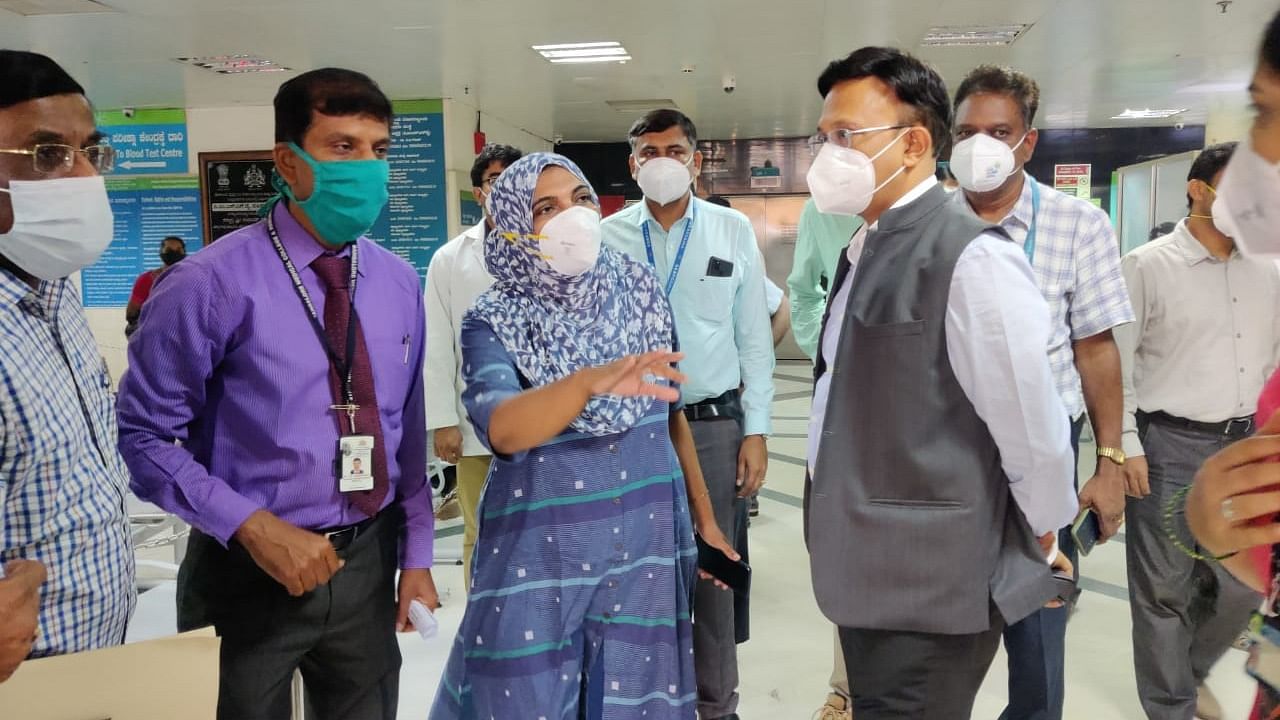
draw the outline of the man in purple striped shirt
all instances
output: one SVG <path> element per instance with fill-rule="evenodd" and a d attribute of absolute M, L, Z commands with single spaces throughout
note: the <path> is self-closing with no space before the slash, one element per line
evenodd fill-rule
<path fill-rule="evenodd" d="M 431 493 L 426 477 L 426 437 L 422 373 L 425 320 L 417 273 L 407 263 L 363 236 L 386 203 L 392 105 L 371 79 L 353 71 L 325 69 L 304 74 L 284 84 L 275 98 L 277 187 L 281 197 L 262 222 L 226 236 L 164 275 L 145 307 L 129 348 L 130 367 L 121 384 L 119 400 L 120 445 L 138 495 L 182 517 L 196 528 L 179 576 L 179 623 L 185 629 L 213 623 L 222 639 L 219 719 L 288 718 L 290 677 L 300 667 L 315 718 L 393 719 L 396 714 L 400 657 L 394 632 L 409 629 L 408 608 L 414 599 L 433 609 L 439 604 L 431 575 L 433 524 Z"/>

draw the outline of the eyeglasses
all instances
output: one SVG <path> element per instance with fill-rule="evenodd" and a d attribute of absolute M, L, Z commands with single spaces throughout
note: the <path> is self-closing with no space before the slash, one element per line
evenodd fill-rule
<path fill-rule="evenodd" d="M 839 147 L 848 148 L 852 146 L 853 138 L 857 136 L 890 130 L 914 127 L 908 124 L 899 124 L 859 129 L 838 128 L 825 133 L 819 132 L 809 138 L 807 142 L 812 154 L 816 156 L 825 144 L 831 143 Z"/>
<path fill-rule="evenodd" d="M 483 179 L 480 185 L 481 189 L 487 193 L 491 191 L 492 183 L 496 181 L 501 175 L 501 174 Z"/>
<path fill-rule="evenodd" d="M 0 148 L 0 154 L 27 155 L 32 157 L 33 167 L 37 173 L 48 174 L 71 169 L 74 165 L 76 153 L 82 153 L 99 174 L 109 174 L 114 168 L 116 152 L 112 146 L 102 144 L 79 148 L 63 144 L 46 144 L 35 144 L 31 149 L 8 149 Z"/>
<path fill-rule="evenodd" d="M 665 152 L 661 152 L 657 149 L 652 147 L 647 147 L 640 151 L 636 156 L 637 165 L 642 166 L 648 161 L 657 157 L 665 157 L 687 165 L 690 161 L 693 155 L 693 151 L 682 148 L 671 148 Z"/>

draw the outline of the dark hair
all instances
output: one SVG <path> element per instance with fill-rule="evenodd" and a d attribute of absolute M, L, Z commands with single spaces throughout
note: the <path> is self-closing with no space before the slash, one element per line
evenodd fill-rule
<path fill-rule="evenodd" d="M 707 202 L 720 206 L 728 208 L 732 208 L 730 201 L 722 195 L 713 194 L 708 196 L 706 199 Z"/>
<path fill-rule="evenodd" d="M 932 138 L 935 159 L 945 149 L 949 141 L 952 114 L 947 89 L 941 76 L 931 67 L 917 58 L 894 48 L 880 47 L 864 47 L 839 60 L 832 61 L 819 77 L 817 85 L 820 94 L 824 99 L 837 83 L 868 77 L 876 77 L 891 88 L 899 101 L 913 109 L 913 117 L 904 120 L 925 126 Z"/>
<path fill-rule="evenodd" d="M 1155 240 L 1161 237 L 1171 234 L 1176 229 L 1176 225 L 1174 222 L 1166 221 L 1152 228 L 1149 234 L 1149 240 Z"/>
<path fill-rule="evenodd" d="M 23 51 L 9 50 L 0 50 L 0 110 L 28 101 L 57 95 L 70 94 L 84 95 L 86 91 L 62 67 L 45 55 Z"/>
<path fill-rule="evenodd" d="M 501 163 L 505 169 L 520 159 L 524 155 L 521 150 L 512 146 L 499 144 L 486 144 L 474 161 L 470 173 L 472 187 L 480 187 L 484 179 L 484 175 L 490 164 L 497 162 Z"/>
<path fill-rule="evenodd" d="M 673 127 L 679 126 L 691 145 L 696 148 L 697 144 L 697 133 L 694 123 L 683 113 L 674 109 L 658 109 L 650 112 L 639 119 L 633 124 L 628 133 L 628 141 L 633 150 L 639 137 L 646 134 L 663 132 Z"/>
<path fill-rule="evenodd" d="M 1199 180 L 1208 184 L 1212 184 L 1214 177 L 1225 168 L 1232 156 L 1237 146 L 1235 141 L 1216 144 L 1205 148 L 1195 159 L 1192 164 L 1187 178 L 1188 182 L 1195 180 Z M 1192 204 L 1191 197 L 1188 193 L 1187 198 L 1189 209 Z"/>
<path fill-rule="evenodd" d="M 365 74 L 340 68 L 323 68 L 304 73 L 282 84 L 274 98 L 276 142 L 293 142 L 301 146 L 306 133 L 311 124 L 313 111 L 330 116 L 366 115 L 390 125 L 393 115 L 391 103 L 375 82 Z"/>
<path fill-rule="evenodd" d="M 1260 59 L 1275 72 L 1280 72 L 1280 12 L 1277 12 L 1268 25 L 1264 33 L 1260 54 Z"/>
<path fill-rule="evenodd" d="M 167 236 L 162 240 L 161 247 L 166 243 L 175 242 L 181 245 L 185 252 L 186 247 L 184 239 L 178 236 Z"/>
<path fill-rule="evenodd" d="M 1026 128 L 1031 128 L 1038 110 L 1040 99 L 1040 90 L 1036 81 L 1026 74 L 1008 67 L 1004 67 L 986 64 L 979 66 L 970 72 L 961 83 L 956 93 L 954 106 L 957 110 L 960 104 L 971 95 L 988 93 L 1008 96 L 1019 105 Z"/>

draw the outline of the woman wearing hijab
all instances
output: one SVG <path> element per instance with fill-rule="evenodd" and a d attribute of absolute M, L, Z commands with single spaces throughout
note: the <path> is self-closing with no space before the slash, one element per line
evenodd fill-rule
<path fill-rule="evenodd" d="M 1238 441 L 1204 463 L 1186 500 L 1186 519 L 1199 545 L 1193 548 L 1179 542 L 1183 551 L 1200 559 L 1219 561 L 1240 580 L 1258 591 L 1263 609 L 1251 625 L 1256 641 L 1249 669 L 1259 681 L 1260 691 L 1252 717 L 1258 720 L 1280 719 L 1280 591 L 1280 462 L 1280 374 L 1279 370 L 1264 388 L 1255 418 L 1262 426 L 1255 437 Z M 1276 219 L 1280 211 L 1280 13 L 1276 14 L 1265 31 L 1257 67 L 1249 90 L 1256 113 L 1252 127 L 1225 170 L 1212 211 L 1214 222 L 1235 240 L 1242 252 L 1280 258 L 1280 243 L 1276 239 Z M 1175 505 L 1169 509 L 1170 518 L 1180 510 Z"/>
<path fill-rule="evenodd" d="M 488 209 L 496 227 L 485 240 L 486 266 L 497 281 L 465 315 L 461 333 L 467 414 L 495 457 L 483 494 L 467 609 L 430 716 L 434 720 L 484 718 L 693 719 L 696 707 L 690 604 L 696 568 L 693 524 L 707 543 L 737 558 L 715 523 L 684 414 L 670 404 L 679 401 L 672 315 L 656 278 L 648 267 L 600 246 L 599 201 L 578 167 L 565 157 L 540 152 L 511 165 L 493 185 Z"/>

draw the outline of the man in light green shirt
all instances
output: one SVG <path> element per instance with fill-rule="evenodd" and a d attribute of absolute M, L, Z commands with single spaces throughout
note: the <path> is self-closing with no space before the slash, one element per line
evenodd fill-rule
<path fill-rule="evenodd" d="M 822 320 L 825 310 L 829 285 L 834 276 L 839 255 L 863 221 L 855 216 L 828 215 L 818 212 L 812 198 L 805 203 L 799 223 L 792 270 L 787 280 L 790 294 L 792 331 L 799 347 L 811 360 L 815 359 Z"/>
<path fill-rule="evenodd" d="M 681 352 L 685 354 L 679 369 L 687 375 L 682 397 L 717 523 L 726 536 L 739 540 L 736 549 L 746 560 L 747 499 L 763 485 L 767 462 L 766 435 L 770 432 L 774 358 L 769 312 L 766 306 L 763 262 L 750 221 L 742 213 L 694 198 L 691 185 L 701 167 L 693 122 L 676 110 L 656 110 L 637 121 L 630 131 L 631 169 L 646 199 L 607 218 L 603 225 L 604 244 L 653 267 L 671 302 Z M 735 608 L 735 595 L 699 580 L 694 595 L 694 658 L 698 684 L 698 715 L 705 720 L 736 719 L 738 678 L 736 642 L 745 638 L 745 605 Z"/>

